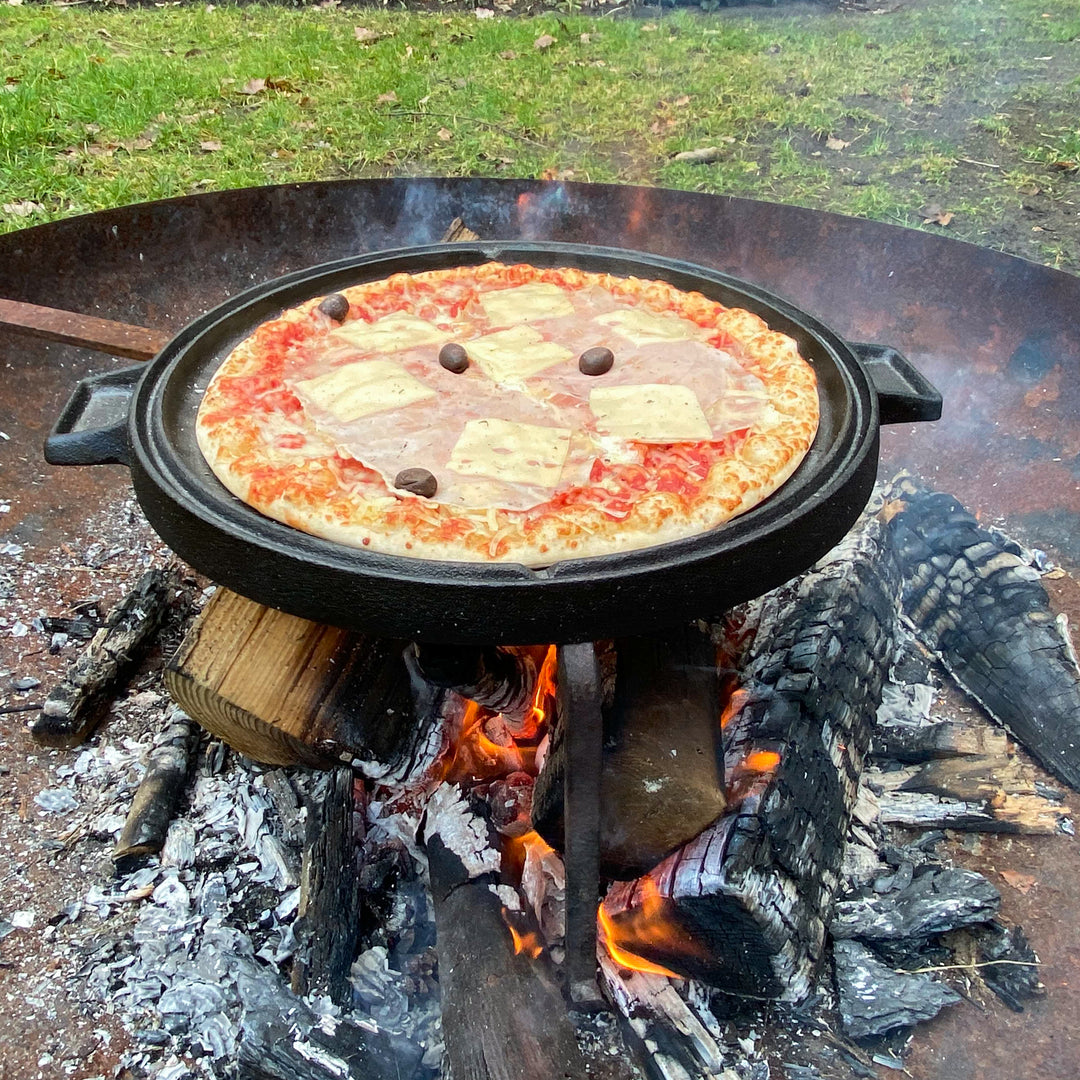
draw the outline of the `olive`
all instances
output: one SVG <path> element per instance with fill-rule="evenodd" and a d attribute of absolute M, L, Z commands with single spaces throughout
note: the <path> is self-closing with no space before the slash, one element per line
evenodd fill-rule
<path fill-rule="evenodd" d="M 333 293 L 324 298 L 318 306 L 318 310 L 334 320 L 344 321 L 350 309 L 350 304 L 347 298 L 339 293 Z"/>
<path fill-rule="evenodd" d="M 614 353 L 606 347 L 593 347 L 583 352 L 579 359 L 579 369 L 586 375 L 596 376 L 604 374 L 612 368 L 614 361 Z"/>
<path fill-rule="evenodd" d="M 429 499 L 435 495 L 438 485 L 436 478 L 431 472 L 422 468 L 414 467 L 402 470 L 396 476 L 394 480 L 395 487 Z"/>
<path fill-rule="evenodd" d="M 469 359 L 466 349 L 459 343 L 451 342 L 442 346 L 438 355 L 439 362 L 445 369 L 458 374 L 462 373 L 469 367 Z"/>

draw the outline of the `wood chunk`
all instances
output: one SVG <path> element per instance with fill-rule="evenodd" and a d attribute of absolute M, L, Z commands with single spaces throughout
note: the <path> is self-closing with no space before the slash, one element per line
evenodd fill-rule
<path fill-rule="evenodd" d="M 465 225 L 461 216 L 454 218 L 441 238 L 439 243 L 460 242 L 470 242 L 480 239 L 479 235 Z"/>
<path fill-rule="evenodd" d="M 719 721 L 720 705 L 715 649 L 707 635 L 691 624 L 656 636 L 618 639 L 615 643 L 614 700 L 604 711 L 601 786 L 601 865 L 604 875 L 622 879 L 640 875 L 716 820 L 725 807 Z M 551 846 L 563 847 L 563 784 L 566 749 L 561 717 L 557 715 L 546 764 L 533 791 L 533 825 Z"/>
<path fill-rule="evenodd" d="M 325 993 L 338 1005 L 350 1003 L 352 993 L 348 978 L 360 931 L 360 901 L 357 845 L 353 830 L 354 782 L 352 769 L 338 766 L 325 780 L 326 790 L 318 805 L 309 807 L 309 833 L 303 856 L 301 875 L 301 896 L 294 930 L 298 946 L 293 965 L 292 988 L 296 994 Z"/>
<path fill-rule="evenodd" d="M 923 643 L 940 657 L 955 681 L 1057 778 L 1080 791 L 1080 671 L 1069 635 L 1054 614 L 1038 571 L 1028 563 L 1021 548 L 996 532 L 984 529 L 952 496 L 924 490 L 908 479 L 900 483 L 890 506 L 888 528 L 903 576 L 903 609 Z"/>
<path fill-rule="evenodd" d="M 146 772 L 137 789 L 112 857 L 117 864 L 145 855 L 158 853 L 162 850 L 174 813 L 188 781 L 193 752 L 198 742 L 197 727 L 177 708 L 172 715 L 170 724 L 157 740 L 150 754 Z"/>
<path fill-rule="evenodd" d="M 257 761 L 279 765 L 299 764 L 332 769 L 343 757 L 373 762 L 376 775 L 400 765 L 415 748 L 420 731 L 413 702 L 413 684 L 402 656 L 407 642 L 374 638 L 326 626 L 271 609 L 220 588 L 189 632 L 164 673 L 169 693 L 191 717 L 238 751 Z"/>
<path fill-rule="evenodd" d="M 165 620 L 173 593 L 179 583 L 179 574 L 171 570 L 152 569 L 145 573 L 134 588 L 111 613 L 106 622 L 48 697 L 41 713 L 31 724 L 30 730 L 36 740 L 46 746 L 70 748 L 78 745 L 91 734 Z"/>
<path fill-rule="evenodd" d="M 944 721 L 916 726 L 878 724 L 874 732 L 871 756 L 878 761 L 897 761 L 907 763 L 922 763 L 933 759 L 970 756 L 1008 760 L 1008 736 L 985 723 L 975 726 L 952 721 Z"/>
<path fill-rule="evenodd" d="M 974 930 L 977 962 L 984 965 L 975 970 L 991 990 L 1015 1013 L 1025 1012 L 1023 1001 L 1045 996 L 1046 989 L 1039 979 L 1039 960 L 1019 925 L 1008 929 L 996 921 Z"/>

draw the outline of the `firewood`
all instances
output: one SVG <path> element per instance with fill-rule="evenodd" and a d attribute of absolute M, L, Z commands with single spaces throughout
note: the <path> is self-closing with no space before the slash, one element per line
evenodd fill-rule
<path fill-rule="evenodd" d="M 691 624 L 653 637 L 626 638 L 615 641 L 614 700 L 604 711 L 601 786 L 601 870 L 607 877 L 624 878 L 638 876 L 715 821 L 725 807 L 719 728 L 720 703 L 715 651 L 707 634 Z M 563 847 L 563 783 L 567 755 L 561 716 L 556 715 L 546 764 L 533 789 L 533 825 L 551 846 Z"/>
<path fill-rule="evenodd" d="M 922 763 L 938 758 L 950 758 L 960 756 L 975 756 L 1006 761 L 1008 756 L 1008 737 L 984 722 L 978 726 L 950 721 L 915 726 L 878 724 L 873 736 L 871 756 L 877 761 L 912 763 Z"/>
<path fill-rule="evenodd" d="M 1021 548 L 994 531 L 984 529 L 953 497 L 924 490 L 908 479 L 898 484 L 886 509 L 890 534 L 904 579 L 902 609 L 926 647 L 939 656 L 958 684 L 1057 778 L 1080 791 L 1080 670 L 1066 629 L 1055 616 L 1038 571 L 1027 561 Z"/>
<path fill-rule="evenodd" d="M 425 735 L 424 719 L 416 713 L 413 683 L 402 656 L 407 642 L 375 638 L 322 625 L 263 606 L 220 588 L 189 632 L 166 670 L 165 681 L 170 694 L 193 719 L 241 753 L 266 764 L 298 764 L 331 769 L 342 759 L 355 759 L 370 775 L 384 775 L 406 765 Z"/>
<path fill-rule="evenodd" d="M 468 242 L 480 239 L 478 234 L 470 229 L 460 216 L 454 218 L 443 235 L 440 239 L 440 243 L 457 242 Z"/>
<path fill-rule="evenodd" d="M 77 746 L 89 736 L 102 718 L 111 702 L 135 669 L 144 652 L 165 620 L 179 576 L 175 571 L 152 569 L 145 573 L 134 588 L 111 613 L 103 626 L 47 698 L 41 713 L 29 727 L 34 738 L 43 745 L 65 748 Z"/>
<path fill-rule="evenodd" d="M 354 783 L 352 769 L 340 766 L 325 778 L 326 790 L 318 805 L 309 807 L 309 833 L 303 856 L 300 901 L 294 930 L 298 946 L 293 965 L 292 988 L 296 994 L 326 993 L 339 1005 L 349 1003 L 352 993 L 348 978 L 360 931 L 360 899 L 356 843 L 353 831 Z"/>
<path fill-rule="evenodd" d="M 112 857 L 117 866 L 140 856 L 158 853 L 162 850 L 172 819 L 189 776 L 192 754 L 198 741 L 197 728 L 179 709 L 174 709 L 168 727 L 157 740 L 149 758 L 147 770 L 139 785 Z"/>

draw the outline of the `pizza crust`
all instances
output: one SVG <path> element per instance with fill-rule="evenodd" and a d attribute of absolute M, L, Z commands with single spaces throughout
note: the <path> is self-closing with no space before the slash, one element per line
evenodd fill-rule
<path fill-rule="evenodd" d="M 318 296 L 262 326 L 227 357 L 207 389 L 196 423 L 198 443 L 216 475 L 233 494 L 269 517 L 329 540 L 371 551 L 416 558 L 476 562 L 513 562 L 540 567 L 563 559 L 613 554 L 700 534 L 759 504 L 789 478 L 810 448 L 818 426 L 816 377 L 791 338 L 770 330 L 758 316 L 667 285 L 564 268 L 544 269 L 493 264 L 390 278 L 345 289 L 353 312 L 361 312 L 367 331 L 356 320 L 339 327 L 318 310 Z M 520 327 L 528 332 L 563 308 L 552 288 L 569 297 L 582 290 L 604 289 L 624 310 L 630 302 L 647 317 L 609 320 L 607 330 L 618 335 L 662 321 L 696 327 L 688 338 L 655 340 L 710 342 L 735 358 L 741 381 L 764 389 L 737 388 L 753 426 L 694 442 L 715 410 L 698 401 L 691 428 L 652 428 L 658 441 L 673 434 L 684 441 L 671 446 L 648 444 L 648 429 L 630 431 L 640 442 L 600 431 L 590 439 L 554 423 L 533 443 L 521 424 L 504 417 L 480 416 L 492 433 L 516 437 L 497 445 L 513 459 L 512 478 L 528 484 L 551 479 L 561 450 L 580 466 L 582 452 L 593 453 L 600 478 L 527 510 L 454 506 L 392 490 L 381 475 L 344 452 L 307 415 L 316 402 L 303 378 L 289 384 L 288 365 L 313 342 L 328 341 L 367 352 L 365 360 L 352 356 L 352 365 L 387 364 L 375 386 L 411 386 L 407 380 L 394 381 L 388 368 L 397 366 L 424 391 L 424 380 L 402 366 L 421 346 L 437 354 L 439 341 L 461 340 L 457 311 L 485 297 L 507 296 L 531 284 L 546 286 L 531 293 L 546 313 Z M 504 366 L 486 374 L 538 387 L 565 357 L 527 373 L 503 352 Z M 469 476 L 465 450 L 475 455 L 475 447 L 452 440 L 447 454 L 479 491 L 491 482 L 479 471 Z M 371 331 L 382 323 L 394 347 L 407 353 L 395 360 L 371 357 Z M 650 487 L 620 497 L 629 477 L 637 476 L 655 458 Z M 432 310 L 432 295 L 448 297 L 442 309 Z M 691 411 L 686 401 L 674 414 L 683 421 Z M 408 407 L 425 410 L 427 393 Z M 485 335 L 463 342 L 474 347 Z"/>

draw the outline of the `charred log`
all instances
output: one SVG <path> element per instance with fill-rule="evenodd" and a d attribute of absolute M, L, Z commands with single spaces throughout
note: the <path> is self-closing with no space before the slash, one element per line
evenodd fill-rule
<path fill-rule="evenodd" d="M 173 594 L 179 583 L 179 575 L 174 571 L 152 569 L 145 573 L 134 588 L 111 613 L 105 623 L 59 683 L 49 694 L 41 713 L 30 725 L 31 733 L 38 742 L 48 746 L 69 748 L 78 745 L 90 735 L 166 619 Z"/>
<path fill-rule="evenodd" d="M 1008 929 L 996 921 L 975 929 L 976 959 L 982 965 L 976 970 L 986 984 L 1013 1012 L 1024 1012 L 1024 1001 L 1045 996 L 1046 990 L 1038 976 L 1039 960 L 1019 925 Z"/>
<path fill-rule="evenodd" d="M 194 750 L 198 742 L 197 728 L 181 711 L 174 710 L 170 724 L 158 739 L 150 755 L 147 770 L 137 790 L 112 857 L 120 871 L 135 858 L 161 852 L 176 809 L 188 780 Z"/>
<path fill-rule="evenodd" d="M 894 641 L 896 575 L 876 523 L 869 523 L 802 579 L 753 604 L 742 623 L 729 619 L 729 638 L 742 650 L 742 685 L 726 711 L 724 733 L 729 797 L 735 805 L 712 828 L 668 858 L 640 882 L 616 886 L 605 903 L 626 949 L 669 969 L 748 996 L 801 999 L 823 954 L 825 928 L 839 881 L 847 829 Z M 653 886 L 682 941 L 674 946 L 636 937 L 635 922 Z"/>
<path fill-rule="evenodd" d="M 607 877 L 626 878 L 642 874 L 679 846 L 690 840 L 718 818 L 725 806 L 719 723 L 719 693 L 715 648 L 706 634 L 692 624 L 657 636 L 617 639 L 613 653 L 616 665 L 613 700 L 603 715 L 603 761 L 600 782 L 601 813 L 600 832 L 601 870 Z M 563 847 L 563 788 L 567 751 L 562 714 L 557 714 L 545 767 L 537 781 L 533 797 L 533 825 L 553 847 Z"/>
<path fill-rule="evenodd" d="M 910 481 L 901 481 L 890 509 L 889 529 L 903 577 L 903 610 L 928 648 L 937 653 L 958 684 L 1053 774 L 1075 789 L 1080 789 L 1080 674 L 1070 640 L 1053 611 L 1037 570 L 1024 559 L 1018 546 L 984 528 L 950 495 L 925 491 Z"/>
<path fill-rule="evenodd" d="M 324 779 L 325 791 L 318 806 L 309 806 L 309 833 L 303 856 L 300 901 L 294 930 L 298 946 L 293 965 L 292 988 L 296 994 L 322 993 L 329 995 L 336 1004 L 345 1004 L 351 1000 L 351 987 L 348 980 L 351 965 L 355 957 L 361 918 L 357 857 L 358 851 L 353 824 L 354 802 L 354 781 L 351 769 L 341 766 Z"/>

